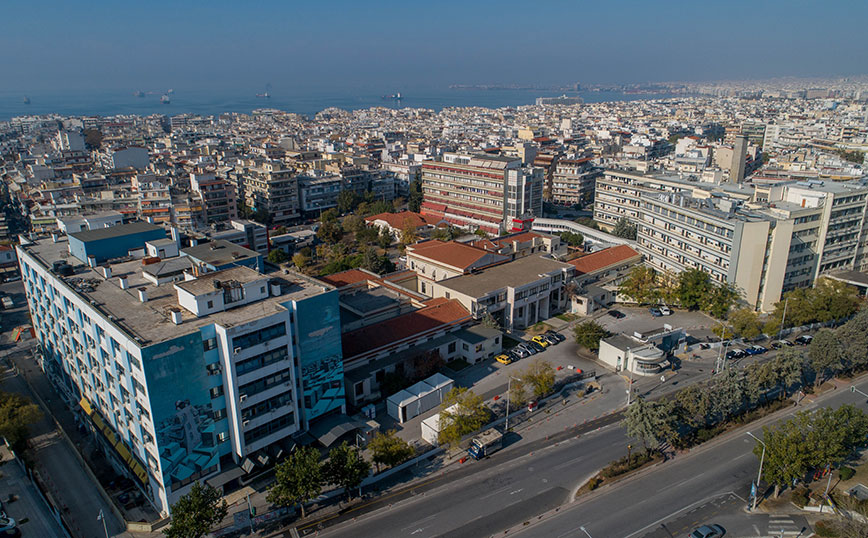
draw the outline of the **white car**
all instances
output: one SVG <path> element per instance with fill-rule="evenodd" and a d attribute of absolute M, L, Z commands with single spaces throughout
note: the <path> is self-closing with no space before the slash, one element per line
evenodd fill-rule
<path fill-rule="evenodd" d="M 658 307 L 658 308 L 660 312 L 663 316 L 668 316 L 672 314 L 672 313 L 671 309 L 667 306 L 666 305 L 662 305 Z"/>

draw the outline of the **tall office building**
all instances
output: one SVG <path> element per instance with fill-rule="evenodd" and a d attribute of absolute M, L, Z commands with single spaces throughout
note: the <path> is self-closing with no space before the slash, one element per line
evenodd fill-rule
<path fill-rule="evenodd" d="M 738 134 L 735 138 L 732 162 L 730 169 L 730 182 L 740 183 L 744 180 L 745 174 L 747 147 L 747 137 L 742 134 Z"/>
<path fill-rule="evenodd" d="M 542 201 L 544 177 L 542 169 L 521 167 L 521 159 L 499 156 L 446 153 L 440 161 L 424 162 L 422 166 L 422 186 L 424 198 L 421 211 L 425 215 L 443 219 L 457 226 L 473 229 L 481 229 L 489 233 L 496 234 L 514 229 L 515 222 L 524 218 L 542 215 Z"/>
<path fill-rule="evenodd" d="M 116 470 L 130 478 L 160 513 L 168 514 L 170 507 L 197 480 L 225 483 L 292 445 L 292 437 L 318 418 L 344 410 L 344 392 L 338 299 L 335 289 L 299 274 L 264 275 L 255 269 L 257 253 L 230 244 L 219 265 L 208 248 L 179 249 L 175 233 L 170 240 L 163 228 L 140 222 L 110 228 L 87 230 L 49 239 L 23 240 L 17 249 L 23 282 L 45 372 L 91 432 Z"/>

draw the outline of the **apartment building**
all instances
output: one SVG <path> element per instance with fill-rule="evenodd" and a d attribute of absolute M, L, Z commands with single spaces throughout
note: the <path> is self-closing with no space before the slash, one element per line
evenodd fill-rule
<path fill-rule="evenodd" d="M 267 161 L 247 169 L 241 179 L 240 187 L 246 206 L 254 211 L 264 210 L 269 212 L 275 224 L 283 224 L 299 217 L 300 213 L 298 193 L 298 184 L 294 169 L 284 167 L 279 161 Z"/>
<path fill-rule="evenodd" d="M 602 174 L 601 170 L 594 166 L 590 157 L 580 159 L 564 159 L 558 160 L 555 166 L 551 181 L 551 198 L 553 202 L 565 205 L 573 205 L 580 204 L 584 206 L 593 203 L 596 178 Z"/>
<path fill-rule="evenodd" d="M 264 275 L 253 268 L 237 265 L 218 271 L 196 270 L 193 258 L 171 257 L 178 249 L 165 249 L 168 257 L 157 264 L 134 257 L 149 244 L 168 243 L 165 230 L 142 222 L 45 239 L 23 240 L 17 250 L 26 295 L 45 371 L 118 472 L 128 476 L 161 514 L 168 515 L 171 506 L 196 480 L 225 482 L 251 472 L 277 450 L 291 448 L 293 435 L 305 431 L 313 420 L 344 411 L 343 373 L 337 293 L 332 287 L 299 274 Z M 182 269 L 162 279 L 148 268 L 175 264 Z"/>
<path fill-rule="evenodd" d="M 496 235 L 513 228 L 513 220 L 542 215 L 542 199 L 544 178 L 542 169 L 521 167 L 521 159 L 500 156 L 445 153 L 441 160 L 422 163 L 423 214 L 445 220 L 457 226 L 472 229 L 480 229 Z"/>
<path fill-rule="evenodd" d="M 213 223 L 221 222 L 238 217 L 237 210 L 236 192 L 234 186 L 225 179 L 217 178 L 213 171 L 198 170 L 190 173 L 190 181 L 191 189 L 198 194 L 201 201 L 202 211 L 202 216 L 204 223 L 209 225 Z"/>

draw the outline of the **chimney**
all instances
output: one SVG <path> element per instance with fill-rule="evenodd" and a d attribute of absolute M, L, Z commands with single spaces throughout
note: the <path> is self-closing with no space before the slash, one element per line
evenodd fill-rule
<path fill-rule="evenodd" d="M 58 234 L 56 233 L 52 233 L 51 235 L 52 241 L 53 243 L 57 243 L 58 239 Z"/>
<path fill-rule="evenodd" d="M 182 323 L 182 315 L 180 311 L 172 311 L 171 314 L 171 319 L 174 324 L 179 325 Z"/>
<path fill-rule="evenodd" d="M 154 218 L 152 217 L 147 217 L 146 219 L 147 223 L 152 224 L 154 224 Z"/>
<path fill-rule="evenodd" d="M 170 235 L 172 240 L 178 245 L 180 245 L 180 236 L 179 232 L 177 228 L 173 226 L 173 227 L 170 228 Z"/>
<path fill-rule="evenodd" d="M 271 295 L 275 297 L 280 296 L 281 294 L 281 286 L 280 284 L 276 282 L 272 282 L 270 285 L 271 289 Z"/>
<path fill-rule="evenodd" d="M 87 260 L 88 266 L 92 268 L 96 268 L 97 264 L 95 256 L 91 255 L 90 254 L 87 258 Z"/>
<path fill-rule="evenodd" d="M 110 279 L 112 275 L 112 270 L 110 266 L 104 266 L 100 268 L 103 276 L 106 280 Z"/>
<path fill-rule="evenodd" d="M 145 288 L 142 288 L 138 290 L 138 295 L 140 302 L 145 303 L 148 299 L 147 292 Z"/>
<path fill-rule="evenodd" d="M 124 290 L 128 289 L 129 287 L 128 281 L 126 277 L 120 277 L 118 283 L 119 281 L 119 287 Z"/>

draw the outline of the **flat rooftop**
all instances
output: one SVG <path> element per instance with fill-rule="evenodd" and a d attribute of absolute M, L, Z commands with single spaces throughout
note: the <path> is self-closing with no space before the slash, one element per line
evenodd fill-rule
<path fill-rule="evenodd" d="M 245 247 L 223 240 L 215 240 L 209 242 L 201 243 L 198 245 L 181 249 L 181 253 L 206 263 L 216 266 L 228 264 L 242 260 L 259 257 L 260 254 Z"/>
<path fill-rule="evenodd" d="M 41 239 L 29 245 L 22 245 L 23 250 L 38 260 L 46 269 L 51 270 L 53 262 L 64 260 L 73 266 L 74 274 L 64 277 L 55 275 L 115 325 L 143 346 L 170 340 L 212 324 L 229 327 L 250 322 L 285 309 L 280 303 L 314 296 L 334 288 L 300 274 L 277 272 L 263 275 L 281 286 L 281 295 L 198 318 L 178 304 L 174 281 L 155 286 L 143 277 L 143 267 L 141 259 L 123 258 L 111 264 L 112 277 L 106 281 L 98 271 L 80 262 L 68 252 L 68 241 L 62 236 L 56 243 L 49 239 Z M 250 278 L 257 271 L 244 267 L 235 267 L 226 270 L 207 274 L 208 285 L 213 287 L 212 279 Z M 176 326 L 171 320 L 171 311 L 181 311 L 182 323 Z M 148 302 L 140 303 L 137 293 L 141 288 L 147 292 Z M 128 289 L 121 289 L 118 282 L 121 277 L 128 279 Z M 179 258 L 170 258 L 161 263 L 166 263 Z"/>
<path fill-rule="evenodd" d="M 136 233 L 158 230 L 163 230 L 163 228 L 146 222 L 138 221 L 121 226 L 115 226 L 90 230 L 86 230 L 69 234 L 73 237 L 83 242 L 87 242 L 124 236 Z"/>
<path fill-rule="evenodd" d="M 541 275 L 565 269 L 572 270 L 572 265 L 539 256 L 527 256 L 507 263 L 490 267 L 473 274 L 459 276 L 437 282 L 437 284 L 454 291 L 473 297 L 478 297 L 499 289 L 510 287 L 515 288 L 531 283 L 540 279 Z"/>

